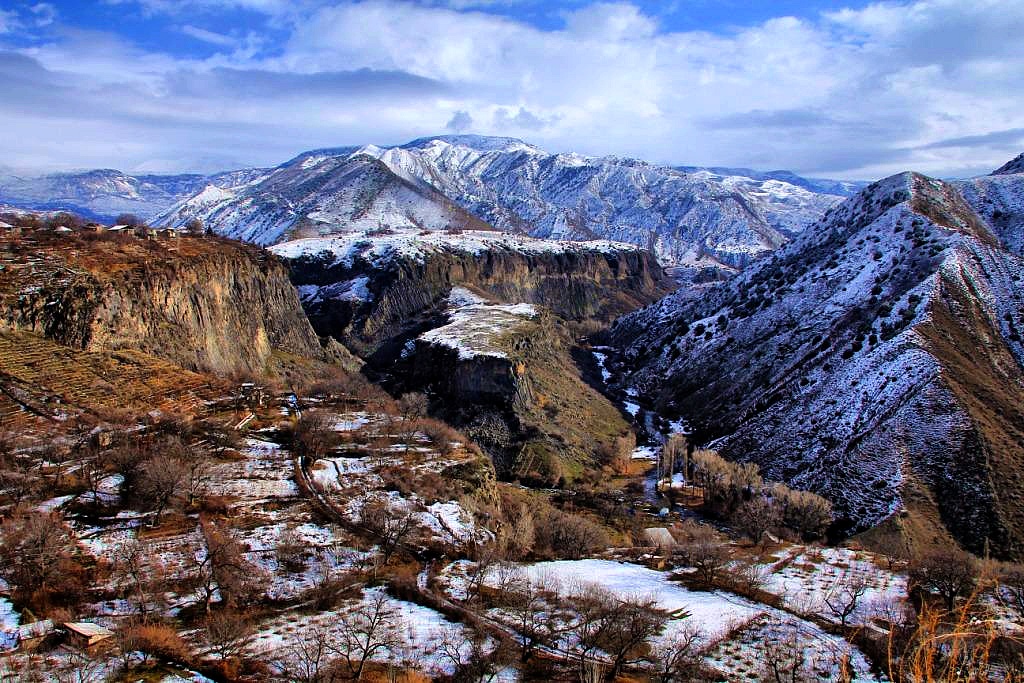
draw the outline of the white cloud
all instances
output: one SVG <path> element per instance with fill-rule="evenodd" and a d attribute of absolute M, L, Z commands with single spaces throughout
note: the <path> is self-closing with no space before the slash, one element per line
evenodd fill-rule
<path fill-rule="evenodd" d="M 0 9 L 0 35 L 12 33 L 21 27 L 17 12 L 10 10 L 6 10 Z"/>
<path fill-rule="evenodd" d="M 724 33 L 667 31 L 654 19 L 628 3 L 598 3 L 565 13 L 563 28 L 548 31 L 495 14 L 393 0 L 367 0 L 298 11 L 291 4 L 290 38 L 269 53 L 255 36 L 241 45 L 191 19 L 182 32 L 230 50 L 205 60 L 181 60 L 132 48 L 118 38 L 71 32 L 59 41 L 27 52 L 85 103 L 105 97 L 89 120 L 116 139 L 130 129 L 135 138 L 123 157 L 95 158 L 76 127 L 61 129 L 83 165 L 138 164 L 181 157 L 183 169 L 191 165 L 193 150 L 222 149 L 243 163 L 272 163 L 305 146 L 400 141 L 457 126 L 488 134 L 516 134 L 553 149 L 636 156 L 662 162 L 788 168 L 811 173 L 870 178 L 909 168 L 935 173 L 993 168 L 1020 151 L 1011 132 L 1023 127 L 1020 94 L 1024 89 L 1024 58 L 1018 37 L 1024 34 L 1024 2 L 1004 0 L 885 2 L 806 19 L 783 17 Z M 277 0 L 189 0 L 174 7 L 244 6 L 269 13 L 284 11 Z M 264 140 L 252 149 L 228 143 L 232 134 Z M 166 0 L 144 0 L 152 10 L 173 11 Z M 487 0 L 462 0 L 461 6 L 484 7 Z M 0 126 L 13 117 L 0 103 Z M 41 150 L 40 164 L 53 163 L 49 151 Z M 30 156 L 31 137 L 17 144 Z M 47 114 L 40 110 L 37 127 L 46 126 Z M 107 98 L 117 91 L 131 93 L 129 98 Z"/>
<path fill-rule="evenodd" d="M 237 41 L 232 37 L 187 24 L 180 28 L 181 33 L 187 35 L 200 41 L 219 46 L 232 47 L 236 45 Z"/>

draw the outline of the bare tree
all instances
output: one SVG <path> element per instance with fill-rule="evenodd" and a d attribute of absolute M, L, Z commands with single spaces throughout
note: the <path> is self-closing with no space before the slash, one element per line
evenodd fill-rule
<path fill-rule="evenodd" d="M 286 647 L 282 657 L 274 662 L 274 667 L 283 679 L 292 683 L 334 683 L 343 679 L 341 674 L 332 665 L 334 657 L 331 645 L 332 638 L 324 629 L 314 627 L 297 634 Z"/>
<path fill-rule="evenodd" d="M 660 458 L 661 478 L 671 482 L 676 469 L 681 467 L 684 477 L 689 481 L 689 444 L 685 434 L 673 433 L 665 442 Z"/>
<path fill-rule="evenodd" d="M 497 678 L 498 674 L 510 664 L 510 643 L 505 640 L 494 641 L 478 630 L 452 626 L 444 630 L 439 648 L 441 658 L 449 663 L 454 672 L 451 677 L 452 683 L 489 683 Z"/>
<path fill-rule="evenodd" d="M 136 489 L 140 496 L 154 511 L 153 525 L 157 526 L 163 513 L 171 503 L 182 491 L 188 478 L 189 470 L 185 462 L 173 455 L 165 454 L 156 454 L 145 461 L 141 466 Z"/>
<path fill-rule="evenodd" d="M 429 408 L 429 399 L 425 394 L 417 392 L 403 394 L 399 400 L 399 409 L 404 421 L 413 421 L 427 416 Z"/>
<path fill-rule="evenodd" d="M 74 542 L 58 514 L 34 511 L 17 511 L 3 523 L 0 544 L 0 575 L 27 597 L 39 591 L 46 591 L 59 585 L 66 586 L 73 578 L 74 570 L 77 566 L 72 557 Z"/>
<path fill-rule="evenodd" d="M 290 572 L 299 572 L 305 570 L 306 558 L 306 544 L 304 540 L 294 527 L 288 527 L 280 533 L 274 547 L 276 559 L 279 566 Z"/>
<path fill-rule="evenodd" d="M 0 486 L 9 501 L 16 505 L 33 496 L 43 487 L 43 481 L 37 473 L 33 471 L 33 464 L 28 458 L 17 455 L 9 450 L 0 454 Z"/>
<path fill-rule="evenodd" d="M 518 581 L 513 577 L 505 593 L 507 604 L 503 606 L 511 614 L 513 626 L 519 637 L 519 659 L 521 664 L 525 664 L 531 659 L 539 648 L 549 646 L 555 639 L 558 632 L 557 618 L 545 598 L 545 594 L 551 592 L 545 578 L 532 582 L 521 574 Z"/>
<path fill-rule="evenodd" d="M 78 650 L 69 650 L 59 663 L 49 672 L 57 683 L 100 683 L 106 679 L 105 663 L 100 659 L 93 659 L 88 653 Z"/>
<path fill-rule="evenodd" d="M 251 604 L 263 594 L 267 579 L 265 572 L 246 558 L 242 546 L 229 530 L 220 527 L 213 522 L 204 520 L 199 525 L 206 547 L 194 556 L 196 579 L 205 597 L 205 606 L 208 614 L 218 592 L 225 607 L 236 608 Z"/>
<path fill-rule="evenodd" d="M 731 559 L 726 542 L 709 526 L 693 522 L 687 522 L 678 533 L 679 543 L 673 556 L 676 561 L 695 569 L 697 576 L 706 587 L 714 586 L 721 573 L 728 565 Z"/>
<path fill-rule="evenodd" d="M 578 616 L 572 630 L 579 647 L 580 671 L 585 671 L 589 662 L 594 662 L 600 652 L 607 658 L 606 679 L 613 682 L 622 672 L 625 667 L 645 659 L 649 653 L 649 640 L 663 629 L 667 619 L 653 598 L 634 596 L 621 599 L 602 587 L 585 585 L 570 601 Z"/>
<path fill-rule="evenodd" d="M 760 544 L 766 539 L 768 535 L 777 525 L 780 519 L 778 509 L 773 502 L 760 495 L 755 495 L 754 497 L 740 505 L 732 515 L 731 520 L 736 527 L 755 544 Z"/>
<path fill-rule="evenodd" d="M 186 223 L 185 227 L 188 234 L 195 236 L 200 236 L 204 234 L 205 228 L 203 221 L 197 218 L 193 218 Z"/>
<path fill-rule="evenodd" d="M 816 540 L 822 537 L 825 533 L 832 520 L 832 505 L 828 500 L 809 491 L 801 491 L 790 489 L 782 484 L 777 484 L 772 491 L 772 498 L 780 508 L 780 523 L 794 531 L 802 540 L 809 541 Z"/>
<path fill-rule="evenodd" d="M 402 510 L 389 502 L 375 502 L 366 504 L 361 512 L 361 521 L 366 526 L 377 536 L 379 546 L 383 555 L 385 565 L 389 562 L 395 551 L 399 549 L 416 528 L 416 517 L 412 512 Z"/>
<path fill-rule="evenodd" d="M 1002 588 L 1001 595 L 1019 615 L 1024 615 L 1024 565 L 1017 564 L 1002 566 L 998 576 L 998 585 Z"/>
<path fill-rule="evenodd" d="M 868 589 L 868 584 L 863 574 L 846 572 L 839 579 L 830 591 L 824 597 L 825 604 L 831 613 L 840 620 L 841 625 L 845 627 L 849 619 L 856 611 L 862 598 Z"/>
<path fill-rule="evenodd" d="M 523 503 L 519 507 L 514 517 L 509 523 L 498 530 L 496 542 L 504 558 L 513 560 L 525 558 L 533 549 L 536 539 L 536 533 L 533 512 Z"/>
<path fill-rule="evenodd" d="M 700 631 L 695 627 L 685 627 L 668 638 L 664 639 L 654 647 L 651 658 L 654 664 L 654 672 L 657 680 L 661 683 L 678 683 L 682 681 L 693 681 L 703 662 L 701 649 L 702 639 Z"/>
<path fill-rule="evenodd" d="M 132 605 L 144 621 L 151 613 L 159 613 L 163 605 L 163 596 L 166 585 L 166 570 L 162 563 L 137 539 L 133 539 L 120 546 L 114 556 L 114 562 L 112 570 L 112 579 Z"/>
<path fill-rule="evenodd" d="M 536 546 L 553 556 L 568 559 L 578 559 L 607 548 L 609 541 L 606 531 L 598 524 L 580 515 L 571 514 L 551 507 L 535 525 Z"/>
<path fill-rule="evenodd" d="M 146 225 L 144 221 L 136 215 L 132 213 L 120 213 L 115 219 L 115 223 L 118 225 L 123 225 L 134 228 Z"/>
<path fill-rule="evenodd" d="M 778 634 L 763 639 L 761 666 L 758 680 L 773 683 L 810 683 L 817 680 L 807 658 L 807 648 L 800 635 L 796 630 L 785 626 L 784 622 L 777 621 L 769 623 L 769 630 Z"/>
<path fill-rule="evenodd" d="M 975 584 L 978 572 L 977 565 L 972 556 L 960 549 L 951 548 L 928 551 L 918 556 L 911 564 L 908 575 L 910 588 L 936 593 L 943 598 L 947 612 L 953 612 L 958 597 L 967 593 Z"/>
<path fill-rule="evenodd" d="M 186 496 L 187 505 L 191 506 L 195 505 L 196 501 L 206 493 L 211 479 L 211 474 L 210 464 L 203 458 L 202 454 L 193 452 L 185 463 L 184 489 Z"/>
<path fill-rule="evenodd" d="M 377 591 L 351 609 L 340 613 L 340 633 L 336 641 L 329 642 L 328 647 L 336 654 L 340 656 L 352 679 L 361 680 L 367 663 L 377 654 L 386 652 L 395 653 L 401 645 L 401 619 L 398 613 L 390 604 L 385 593 Z"/>
<path fill-rule="evenodd" d="M 254 633 L 252 622 L 247 614 L 233 610 L 217 610 L 207 616 L 203 624 L 206 642 L 211 651 L 221 659 L 229 659 L 241 655 L 252 641 Z"/>
<path fill-rule="evenodd" d="M 314 459 L 326 457 L 338 444 L 338 435 L 334 428 L 334 418 L 327 413 L 318 411 L 306 411 L 303 415 L 295 429 L 293 437 L 293 448 L 298 455 Z"/>

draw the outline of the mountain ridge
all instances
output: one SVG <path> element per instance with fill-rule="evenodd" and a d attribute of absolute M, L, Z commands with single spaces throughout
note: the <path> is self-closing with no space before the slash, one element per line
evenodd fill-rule
<path fill-rule="evenodd" d="M 610 334 L 620 354 L 623 386 L 650 396 L 653 408 L 692 424 L 700 440 L 711 440 L 727 457 L 755 461 L 771 476 L 831 497 L 847 531 L 861 531 L 879 523 L 913 526 L 897 514 L 901 509 L 915 519 L 937 520 L 972 551 L 981 553 L 980 539 L 990 538 L 994 553 L 1019 557 L 1024 550 L 1024 509 L 1014 491 L 1024 483 L 1024 418 L 1019 407 L 1024 391 L 1024 352 L 1020 334 L 1024 321 L 1024 262 L 1018 241 L 1006 240 L 1006 231 L 988 223 L 961 194 L 960 186 L 905 172 L 872 184 L 833 210 L 789 244 L 698 301 L 675 295 L 619 320 Z"/>

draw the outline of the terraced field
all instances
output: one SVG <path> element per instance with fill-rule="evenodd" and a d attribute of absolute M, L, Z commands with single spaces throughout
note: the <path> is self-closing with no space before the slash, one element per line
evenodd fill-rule
<path fill-rule="evenodd" d="M 29 333 L 2 331 L 0 338 L 0 422 L 23 419 L 26 412 L 36 411 L 47 415 L 83 411 L 88 412 L 98 407 L 149 411 L 154 410 L 191 412 L 218 392 L 208 376 L 187 371 L 177 366 L 142 353 L 127 350 L 108 353 L 79 351 Z"/>

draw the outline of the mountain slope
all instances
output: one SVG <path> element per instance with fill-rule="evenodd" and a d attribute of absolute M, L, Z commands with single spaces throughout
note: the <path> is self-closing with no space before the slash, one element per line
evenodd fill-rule
<path fill-rule="evenodd" d="M 665 263 L 688 263 L 706 256 L 740 268 L 754 258 L 777 248 L 840 199 L 836 196 L 818 194 L 781 180 L 719 175 L 705 170 L 689 173 L 630 159 L 585 157 L 575 154 L 550 154 L 518 140 L 469 136 L 443 137 L 420 139 L 397 148 L 364 148 L 408 181 L 433 186 L 481 218 L 503 231 L 524 231 L 535 237 L 566 239 L 604 238 L 652 248 Z"/>
<path fill-rule="evenodd" d="M 1003 175 L 1024 173 L 1024 152 L 1012 160 L 995 171 L 994 171 L 992 175 Z"/>
<path fill-rule="evenodd" d="M 372 157 L 345 149 L 308 152 L 262 175 L 232 187 L 208 186 L 199 193 L 181 202 L 156 218 L 155 223 L 182 226 L 197 217 L 221 235 L 265 245 L 292 239 L 383 228 L 450 229 L 489 229 L 486 224 L 472 216 L 435 190 L 408 183 Z"/>
<path fill-rule="evenodd" d="M 154 241 L 111 235 L 66 235 L 42 230 L 29 233 L 30 238 L 3 237 L 0 276 L 0 329 L 37 334 L 71 348 L 93 352 L 118 352 L 125 349 L 147 353 L 193 371 L 226 374 L 261 375 L 276 353 L 318 360 L 331 360 L 335 344 L 321 345 L 302 309 L 283 262 L 255 248 L 217 238 L 193 237 Z"/>
<path fill-rule="evenodd" d="M 914 174 L 901 174 L 872 185 L 834 209 L 792 243 L 698 302 L 673 296 L 621 320 L 612 331 L 630 384 L 636 385 L 666 413 L 688 419 L 703 440 L 713 439 L 727 457 L 756 461 L 773 477 L 828 495 L 848 530 L 861 530 L 890 518 L 909 527 L 919 518 L 940 522 L 961 542 L 980 553 L 987 539 L 994 554 L 1020 557 L 1024 551 L 1024 353 L 1019 332 L 1024 324 L 1024 265 L 1018 240 L 999 238 L 1007 232 L 987 223 L 954 186 Z M 912 518 L 893 517 L 901 508 Z"/>

